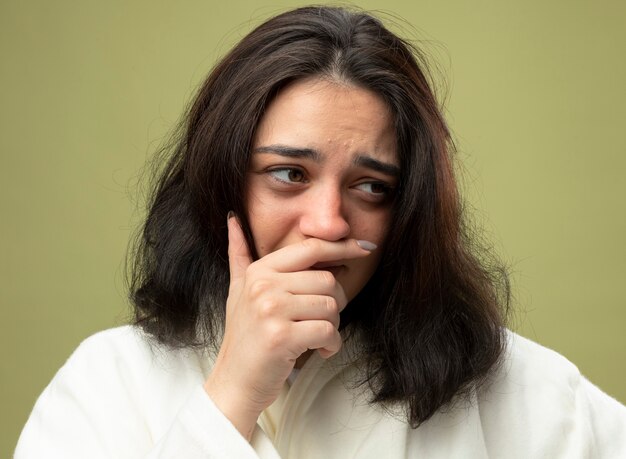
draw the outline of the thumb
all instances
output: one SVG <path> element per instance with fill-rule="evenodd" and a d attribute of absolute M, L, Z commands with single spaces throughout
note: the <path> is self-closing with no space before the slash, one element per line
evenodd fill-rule
<path fill-rule="evenodd" d="M 230 278 L 231 284 L 243 278 L 247 268 L 252 262 L 252 260 L 247 243 L 240 225 L 239 220 L 234 214 L 231 213 L 227 221 L 228 233 L 228 251 Z"/>

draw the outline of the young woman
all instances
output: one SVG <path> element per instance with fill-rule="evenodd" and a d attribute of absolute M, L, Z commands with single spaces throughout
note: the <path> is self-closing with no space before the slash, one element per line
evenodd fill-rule
<path fill-rule="evenodd" d="M 414 457 L 615 457 L 626 454 L 626 409 L 592 385 L 565 358 L 509 332 L 503 325 L 509 295 L 505 274 L 484 255 L 471 252 L 476 245 L 465 234 L 452 164 L 449 134 L 416 51 L 369 15 L 339 8 L 313 7 L 290 11 L 267 21 L 244 38 L 216 67 L 201 88 L 187 116 L 180 138 L 158 182 L 136 255 L 132 295 L 136 313 L 135 325 L 102 332 L 84 341 L 41 396 L 21 436 L 15 457 L 379 458 Z"/>

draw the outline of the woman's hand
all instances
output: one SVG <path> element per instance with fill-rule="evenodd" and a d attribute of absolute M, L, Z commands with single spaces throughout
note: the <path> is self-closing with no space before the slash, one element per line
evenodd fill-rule
<path fill-rule="evenodd" d="M 249 440 L 260 413 L 276 399 L 295 363 L 297 358 L 309 349 L 317 349 L 323 358 L 327 358 L 338 352 L 341 346 L 341 338 L 338 331 L 340 311 L 345 307 L 347 302 L 343 289 L 329 271 L 309 270 L 315 263 L 365 257 L 371 252 L 360 247 L 355 239 L 333 242 L 311 238 L 282 248 L 253 263 L 242 231 L 236 217 L 228 219 L 230 281 L 229 296 L 227 301 L 225 330 L 222 344 L 213 369 L 203 387 L 213 401 L 245 438 Z"/>

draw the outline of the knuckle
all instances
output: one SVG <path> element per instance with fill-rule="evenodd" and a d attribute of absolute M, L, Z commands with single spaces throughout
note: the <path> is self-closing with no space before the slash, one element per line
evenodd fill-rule
<path fill-rule="evenodd" d="M 303 247 L 309 250 L 316 251 L 320 249 L 321 248 L 319 240 L 314 238 L 309 238 L 302 241 L 302 243 Z"/>
<path fill-rule="evenodd" d="M 261 299 L 258 308 L 258 313 L 260 317 L 265 318 L 269 318 L 275 316 L 280 309 L 279 303 L 276 299 L 272 297 Z"/>
<path fill-rule="evenodd" d="M 271 284 L 268 280 L 264 279 L 255 279 L 250 282 L 248 291 L 253 298 L 257 298 L 267 292 L 271 288 Z"/>
<path fill-rule="evenodd" d="M 328 271 L 318 271 L 318 277 L 320 282 L 325 286 L 329 287 L 333 287 L 336 281 L 332 273 Z"/>
<path fill-rule="evenodd" d="M 336 330 L 333 325 L 333 324 L 327 321 L 324 321 L 320 323 L 320 333 L 322 337 L 326 340 L 331 340 L 334 336 L 336 332 Z"/>
<path fill-rule="evenodd" d="M 339 307 L 334 297 L 326 296 L 325 298 L 326 308 L 332 317 L 333 316 L 337 315 L 339 312 Z"/>
<path fill-rule="evenodd" d="M 267 344 L 270 350 L 275 350 L 284 349 L 288 340 L 288 329 L 285 325 L 279 324 L 274 324 L 269 328 L 268 333 Z"/>

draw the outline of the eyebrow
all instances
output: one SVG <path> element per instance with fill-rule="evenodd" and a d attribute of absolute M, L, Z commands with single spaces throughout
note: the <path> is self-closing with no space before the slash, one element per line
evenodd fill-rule
<path fill-rule="evenodd" d="M 280 145 L 270 145 L 272 146 L 267 146 L 255 148 L 253 152 L 256 153 L 273 153 L 277 154 L 281 156 L 297 158 L 304 158 L 312 160 L 316 162 L 321 162 L 321 156 L 317 150 L 306 148 L 299 148 L 291 147 Z"/>
<path fill-rule="evenodd" d="M 369 156 L 363 155 L 359 155 L 355 157 L 353 162 L 355 165 L 365 167 L 382 173 L 388 175 L 398 178 L 400 175 L 400 168 L 392 164 L 383 162 L 375 159 Z"/>
<path fill-rule="evenodd" d="M 291 158 L 305 158 L 317 162 L 321 162 L 322 156 L 317 150 L 308 148 L 300 148 L 281 145 L 272 145 L 255 148 L 252 153 L 272 153 Z M 400 176 L 400 169 L 398 166 L 380 161 L 367 155 L 357 155 L 353 161 L 354 165 L 371 169 L 396 178 Z"/>

